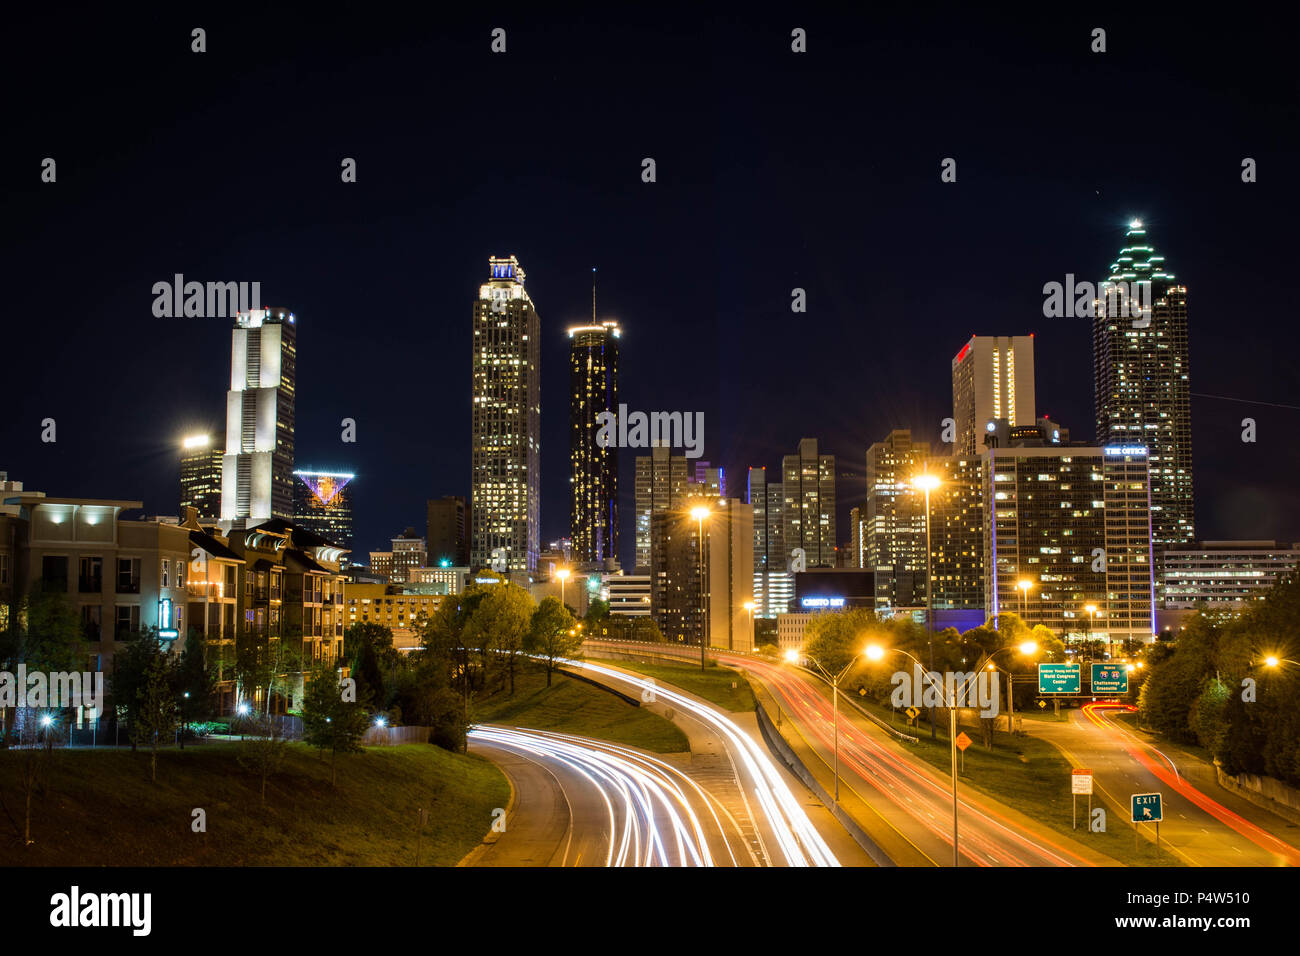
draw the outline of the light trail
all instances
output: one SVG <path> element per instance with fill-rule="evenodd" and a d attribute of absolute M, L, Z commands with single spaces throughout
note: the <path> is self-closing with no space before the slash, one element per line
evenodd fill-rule
<path fill-rule="evenodd" d="M 917 827 L 951 847 L 952 792 L 917 758 L 893 750 L 854 726 L 851 721 L 840 720 L 840 766 L 900 809 Z M 980 866 L 1090 866 L 1092 862 L 1039 833 L 1027 833 L 1012 821 L 967 792 L 961 794 L 959 804 L 963 834 L 960 849 L 967 861 Z M 798 717 L 820 746 L 829 751 L 834 748 L 831 705 L 804 674 L 758 659 L 713 648 L 710 652 L 713 659 L 751 671 L 774 688 L 791 713 Z M 676 656 L 676 647 L 653 644 L 650 649 L 664 656 Z"/>
<path fill-rule="evenodd" d="M 838 861 L 797 800 L 772 760 L 748 734 L 721 712 L 645 678 L 585 661 L 565 661 L 566 665 L 621 681 L 654 693 L 657 699 L 671 703 L 674 707 L 690 714 L 726 738 L 732 752 L 739 757 L 748 781 L 787 863 L 792 866 L 840 866 Z"/>
<path fill-rule="evenodd" d="M 1082 710 L 1086 718 L 1103 731 L 1116 738 L 1133 759 L 1137 761 L 1161 781 L 1202 810 L 1265 850 L 1280 857 L 1292 866 L 1300 865 L 1300 851 L 1235 813 L 1193 786 L 1179 774 L 1170 759 L 1139 738 L 1125 727 L 1114 722 L 1111 717 L 1112 711 L 1131 712 L 1137 710 L 1133 705 L 1103 702 L 1085 704 Z M 1172 773 L 1145 754 L 1148 748 L 1169 763 Z"/>
<path fill-rule="evenodd" d="M 713 827 L 727 847 L 730 865 L 737 865 L 709 794 L 683 772 L 654 757 L 601 741 L 553 732 L 482 725 L 470 729 L 469 738 L 503 747 L 540 761 L 560 763 L 578 775 L 599 793 L 608 812 L 609 838 L 605 866 L 716 866 L 705 828 L 691 799 L 706 807 Z"/>

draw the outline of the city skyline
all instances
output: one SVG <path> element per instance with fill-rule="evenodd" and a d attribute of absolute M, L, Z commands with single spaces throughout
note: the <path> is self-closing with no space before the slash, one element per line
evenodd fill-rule
<path fill-rule="evenodd" d="M 1043 285 L 1070 275 L 1101 279 L 1133 218 L 1143 221 L 1188 287 L 1198 538 L 1300 538 L 1300 507 L 1275 459 L 1298 414 L 1286 406 L 1299 380 L 1286 348 L 1258 349 L 1253 340 L 1287 332 L 1269 303 L 1285 301 L 1286 247 L 1260 203 L 1285 207 L 1296 188 L 1279 177 L 1242 184 L 1238 157 L 1195 159 L 1189 147 L 1215 141 L 1229 120 L 1212 107 L 1187 116 L 1178 144 L 1152 143 L 1140 165 L 1052 153 L 1045 167 L 989 157 L 1012 127 L 1036 143 L 1094 87 L 1121 90 L 1143 67 L 1120 50 L 1107 54 L 1113 73 L 1053 89 L 1052 108 L 1026 128 L 995 115 L 985 127 L 944 106 L 948 135 L 919 128 L 863 167 L 862 134 L 818 122 L 817 82 L 780 67 L 748 93 L 780 107 L 798 102 L 810 120 L 793 146 L 750 124 L 734 133 L 742 153 L 772 157 L 765 168 L 740 167 L 717 179 L 726 159 L 706 145 L 716 114 L 700 103 L 669 117 L 658 105 L 581 160 L 498 156 L 478 147 L 417 173 L 433 140 L 361 125 L 358 141 L 335 144 L 290 118 L 295 150 L 272 168 L 194 157 L 185 181 L 201 175 L 227 200 L 236 194 L 288 231 L 273 242 L 252 226 L 226 220 L 210 196 L 188 196 L 177 171 L 103 166 L 72 175 L 66 161 L 57 187 L 33 181 L 16 195 L 13 262 L 30 283 L 16 290 L 14 309 L 37 314 L 46 288 L 66 289 L 65 336 L 56 353 L 67 377 L 93 378 L 99 356 L 129 348 L 128 378 L 100 427 L 49 385 L 39 364 L 14 370 L 16 401 L 2 431 L 7 473 L 48 492 L 143 499 L 147 514 L 176 512 L 176 446 L 189 433 L 221 434 L 229 356 L 229 319 L 153 317 L 151 285 L 162 277 L 260 281 L 264 300 L 291 304 L 302 326 L 298 361 L 297 458 L 355 472 L 357 550 L 378 548 L 408 525 L 420 527 L 426 499 L 470 494 L 468 336 L 464 312 L 488 255 L 515 254 L 529 269 L 530 290 L 541 304 L 541 542 L 569 534 L 566 328 L 589 315 L 591 267 L 599 267 L 601 301 L 623 324 L 622 397 L 630 408 L 697 410 L 706 417 L 704 456 L 734 473 L 759 464 L 775 470 L 801 437 L 814 437 L 837 461 L 837 546 L 848 540 L 848 510 L 865 499 L 864 450 L 896 427 L 933 444 L 951 410 L 949 360 L 972 335 L 1035 334 L 1038 411 L 1085 437 L 1094 419 L 1090 322 L 1042 317 Z M 142 215 L 107 188 L 92 220 L 67 195 L 112 176 L 182 197 L 173 214 L 211 226 L 181 249 L 163 241 L 155 214 Z M 268 106 L 238 96 L 218 107 L 260 131 L 296 84 L 267 64 L 253 69 L 269 86 Z M 789 402 L 782 344 L 796 328 L 811 335 L 802 348 L 817 376 L 816 388 Z M 1024 109 L 1049 99 L 1014 82 L 1023 68 L 975 51 L 963 54 L 988 69 L 988 90 L 1011 91 Z M 70 287 L 51 243 L 55 230 L 84 234 L 98 250 Z M 436 68 L 451 75 L 493 69 L 522 77 L 537 62 L 522 44 L 490 67 L 459 52 Z M 620 460 L 620 562 L 633 565 L 633 455 Z M 1157 50 L 1168 93 L 1203 100 L 1203 74 Z M 704 64 L 731 54 L 682 40 L 688 61 L 668 92 L 688 90 Z M 558 96 L 584 87 L 585 66 L 606 60 L 598 44 L 555 75 Z M 650 57 L 656 35 L 639 31 L 618 69 L 634 71 Z M 359 80 L 354 102 L 403 71 L 396 63 Z M 428 375 L 401 375 L 402 344 L 418 346 Z M 1251 96 L 1249 122 L 1274 128 L 1271 98 Z M 1249 256 L 1223 253 L 1222 235 L 1256 235 Z M 338 157 L 358 154 L 358 183 L 338 183 Z M 848 281 L 841 266 L 847 248 L 873 281 Z M 451 131 L 478 121 L 468 104 L 443 119 Z M 952 154 L 960 163 L 957 183 L 940 183 L 940 160 Z M 688 227 L 700 210 L 721 222 L 715 236 Z M 502 190 L 499 184 L 530 169 L 535 190 Z M 582 110 L 546 120 L 576 131 L 590 118 Z M 322 195 L 340 223 L 317 222 L 311 206 Z M 435 184 L 449 179 L 476 184 L 452 200 Z M 128 91 L 150 77 L 133 66 L 117 80 Z M 1259 445 L 1240 442 L 1245 417 L 1258 422 Z M 641 182 L 640 160 L 657 157 L 657 182 Z M 806 176 L 811 155 L 829 164 L 819 184 Z M 58 442 L 42 443 L 40 422 L 58 421 Z M 899 65 L 902 54 L 888 53 L 866 79 Z M 789 310 L 795 287 L 807 292 L 807 313 Z M 339 441 L 344 418 L 356 421 L 356 444 Z M 379 214 L 361 219 L 353 186 Z M 290 23 L 271 18 L 268 36 L 289 35 Z M 1035 48 L 1023 54 L 1032 62 L 1065 55 Z M 741 201 L 752 194 L 769 197 L 760 210 Z M 437 421 L 423 426 L 416 410 L 428 407 Z M 452 221 L 466 225 L 452 235 L 434 233 Z M 988 186 L 1015 175 L 1016 191 Z M 294 46 L 308 62 L 316 54 L 300 39 Z M 755 41 L 758 25 L 744 29 L 737 42 Z M 78 462 L 103 463 L 93 478 Z M 379 309 L 383 322 L 359 322 Z"/>

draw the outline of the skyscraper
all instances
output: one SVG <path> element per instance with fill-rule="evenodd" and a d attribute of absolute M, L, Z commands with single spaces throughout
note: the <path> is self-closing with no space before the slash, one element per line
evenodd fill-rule
<path fill-rule="evenodd" d="M 617 414 L 618 404 L 620 327 L 614 320 L 597 323 L 568 329 L 570 344 L 570 403 L 571 535 L 574 560 L 583 565 L 595 565 L 618 559 L 619 526 L 618 517 L 618 445 L 612 442 L 601 448 L 597 440 L 600 427 L 596 417 L 602 413 Z"/>
<path fill-rule="evenodd" d="M 683 455 L 673 454 L 668 446 L 651 447 L 651 454 L 637 457 L 635 461 L 635 501 L 636 513 L 635 536 L 636 553 L 635 566 L 637 574 L 649 574 L 652 566 L 652 517 L 656 512 L 680 509 L 685 501 L 689 480 L 687 459 Z"/>
<path fill-rule="evenodd" d="M 221 499 L 223 446 L 215 444 L 209 434 L 195 434 L 183 439 L 180 463 L 181 467 L 181 515 L 186 507 L 195 507 L 199 521 L 208 524 L 215 524 L 221 516 Z"/>
<path fill-rule="evenodd" d="M 768 482 L 766 467 L 751 467 L 748 472 L 747 498 L 752 510 L 753 538 L 753 600 L 756 605 L 755 616 L 770 618 L 787 611 L 789 602 L 793 595 L 793 576 L 789 570 L 790 552 L 785 546 L 783 485 L 780 481 Z"/>
<path fill-rule="evenodd" d="M 525 273 L 515 256 L 490 258 L 490 280 L 482 284 L 473 307 L 472 403 L 472 449 L 470 559 L 474 566 L 491 566 L 495 553 L 509 571 L 535 572 L 539 553 L 540 459 L 540 321 L 535 307 L 524 287 Z"/>
<path fill-rule="evenodd" d="M 333 544 L 350 552 L 353 546 L 353 504 L 351 482 L 355 476 L 351 473 L 301 469 L 295 471 L 295 498 L 293 522 Z"/>
<path fill-rule="evenodd" d="M 877 604 L 895 607 L 922 607 L 926 601 L 925 496 L 912 485 L 913 479 L 924 470 L 931 449 L 927 442 L 913 442 L 909 429 L 892 430 L 884 441 L 872 444 L 867 453 L 867 478 L 865 567 L 876 571 Z"/>
<path fill-rule="evenodd" d="M 445 496 L 440 499 L 427 500 L 426 540 L 428 549 L 427 567 L 451 566 L 462 567 L 469 565 L 469 553 L 466 520 L 466 502 L 463 496 Z"/>
<path fill-rule="evenodd" d="M 833 455 L 819 455 L 817 439 L 801 439 L 797 454 L 784 456 L 782 463 L 782 489 L 784 498 L 782 515 L 785 549 L 803 548 L 807 567 L 834 567 L 836 562 L 836 517 L 835 460 Z"/>
<path fill-rule="evenodd" d="M 1104 300 L 1098 301 L 1093 323 L 1096 438 L 1098 445 L 1142 445 L 1148 448 L 1153 542 L 1157 558 L 1167 546 L 1187 545 L 1195 540 L 1186 287 L 1176 283 L 1164 263 L 1164 257 L 1156 254 L 1140 221 L 1131 222 L 1124 243 L 1105 281 L 1116 283 L 1150 282 L 1150 309 L 1137 317 L 1113 313 L 1136 310 L 1108 308 Z"/>
<path fill-rule="evenodd" d="M 274 517 L 291 519 L 293 513 L 295 393 L 296 389 L 296 322 L 294 314 L 283 308 L 267 308 L 238 313 L 232 335 L 231 383 L 227 398 L 227 432 L 222 466 L 221 521 L 227 527 L 252 527 Z"/>
<path fill-rule="evenodd" d="M 1011 425 L 1033 425 L 1036 417 L 1035 398 L 1033 334 L 1022 336 L 972 336 L 952 360 L 952 385 L 954 417 L 956 430 L 952 454 L 962 456 L 975 456 L 983 451 L 982 436 L 989 422 L 1005 418 Z"/>

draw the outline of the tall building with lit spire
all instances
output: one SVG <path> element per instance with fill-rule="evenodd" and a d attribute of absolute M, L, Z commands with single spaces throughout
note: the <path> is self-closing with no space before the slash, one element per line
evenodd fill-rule
<path fill-rule="evenodd" d="M 221 503 L 223 456 L 223 446 L 213 442 L 209 434 L 199 433 L 183 438 L 180 463 L 181 467 L 181 515 L 186 507 L 196 508 L 198 520 L 202 523 L 214 524 L 220 519 Z"/>
<path fill-rule="evenodd" d="M 1157 559 L 1166 547 L 1187 545 L 1195 540 L 1188 334 L 1185 287 L 1178 282 L 1150 243 L 1144 224 L 1134 219 L 1126 231 L 1124 243 L 1103 282 L 1120 283 L 1151 282 L 1149 310 L 1108 308 L 1105 299 L 1099 301 L 1093 320 L 1096 441 L 1101 446 L 1145 446 L 1149 468 L 1152 539 Z"/>
<path fill-rule="evenodd" d="M 540 460 L 540 319 L 524 285 L 526 275 L 516 256 L 490 258 L 490 278 L 480 286 L 477 300 L 473 303 L 470 549 L 471 565 L 491 567 L 498 557 L 507 571 L 535 573 L 539 556 Z"/>
<path fill-rule="evenodd" d="M 221 487 L 221 523 L 226 527 L 253 527 L 275 517 L 291 519 L 293 514 L 295 441 L 296 375 L 296 317 L 285 308 L 267 308 L 238 313 L 232 333 L 231 379 L 227 399 L 227 425 Z"/>
<path fill-rule="evenodd" d="M 617 414 L 619 397 L 619 349 L 621 329 L 616 321 L 609 320 L 597 323 L 593 320 L 592 324 L 569 327 L 570 353 L 570 457 L 572 559 L 582 565 L 601 565 L 619 558 L 618 483 L 618 445 L 612 442 L 602 448 L 596 439 L 601 429 L 596 417 L 603 413 Z"/>
<path fill-rule="evenodd" d="M 955 438 L 952 453 L 959 456 L 976 456 L 984 450 L 983 439 L 989 423 L 1005 419 L 1012 425 L 1033 425 L 1036 421 L 1033 334 L 1021 336 L 972 336 L 951 362 Z"/>

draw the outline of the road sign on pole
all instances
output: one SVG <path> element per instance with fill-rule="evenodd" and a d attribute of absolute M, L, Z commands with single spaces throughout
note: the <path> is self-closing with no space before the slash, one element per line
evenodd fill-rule
<path fill-rule="evenodd" d="M 1131 814 L 1133 823 L 1145 823 L 1160 822 L 1162 818 L 1162 795 L 1159 793 L 1131 794 Z"/>
<path fill-rule="evenodd" d="M 965 732 L 961 732 L 956 739 L 956 746 L 962 751 L 968 748 L 973 741 Z"/>
<path fill-rule="evenodd" d="M 1111 664 L 1099 664 L 1093 663 L 1091 667 L 1091 693 L 1096 694 L 1126 694 L 1128 690 L 1128 673 L 1125 665 Z"/>
<path fill-rule="evenodd" d="M 1093 791 L 1093 784 L 1092 771 L 1088 769 L 1077 768 L 1072 771 L 1072 793 L 1079 795 L 1091 795 Z"/>
<path fill-rule="evenodd" d="M 1081 665 L 1077 663 L 1043 663 L 1038 666 L 1039 693 L 1076 694 L 1081 693 Z"/>

